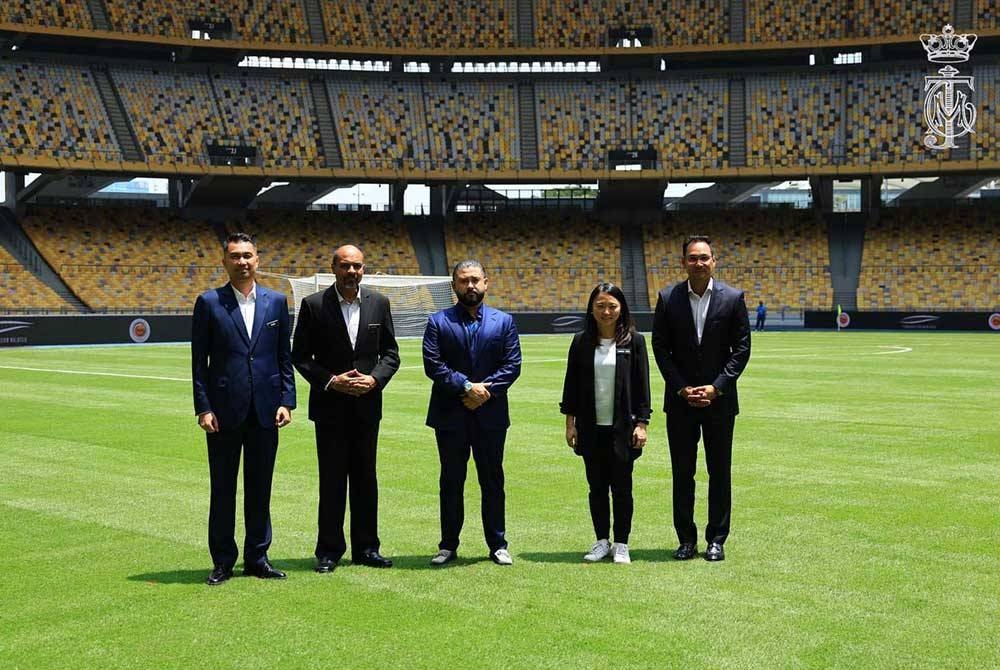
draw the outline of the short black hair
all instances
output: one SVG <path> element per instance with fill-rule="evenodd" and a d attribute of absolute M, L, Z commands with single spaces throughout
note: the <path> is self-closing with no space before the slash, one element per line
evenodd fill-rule
<path fill-rule="evenodd" d="M 682 257 L 687 255 L 690 245 L 697 242 L 701 242 L 705 243 L 711 247 L 712 243 L 711 238 L 705 235 L 692 235 L 687 237 L 683 245 L 682 252 Z M 714 250 L 713 255 L 714 257 Z"/>
<path fill-rule="evenodd" d="M 455 264 L 453 268 L 452 275 L 453 282 L 457 277 L 457 273 L 461 270 L 471 268 L 477 268 L 482 271 L 483 275 L 486 276 L 486 272 L 482 264 L 478 260 L 472 259 L 466 259 Z"/>
<path fill-rule="evenodd" d="M 257 246 L 254 238 L 249 234 L 242 232 L 235 232 L 228 235 L 223 246 L 224 250 L 228 250 L 228 246 L 233 243 L 249 243 L 254 246 L 255 251 Z"/>

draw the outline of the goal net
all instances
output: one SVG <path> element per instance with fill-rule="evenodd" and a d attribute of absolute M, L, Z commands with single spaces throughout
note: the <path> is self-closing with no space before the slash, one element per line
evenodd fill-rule
<path fill-rule="evenodd" d="M 454 305 L 454 294 L 451 287 L 451 278 L 446 276 L 385 275 L 364 275 L 362 282 L 362 293 L 366 287 L 377 291 L 389 298 L 396 336 L 423 336 L 428 316 L 434 312 Z M 305 277 L 298 277 L 260 272 L 259 274 L 286 280 L 291 286 L 293 326 L 296 314 L 303 298 L 313 293 L 324 290 L 335 282 L 335 275 L 331 273 L 321 273 Z"/>

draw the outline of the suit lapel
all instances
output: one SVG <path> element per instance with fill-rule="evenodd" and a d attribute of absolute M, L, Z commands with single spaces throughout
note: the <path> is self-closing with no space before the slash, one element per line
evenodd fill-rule
<path fill-rule="evenodd" d="M 372 305 L 370 292 L 364 291 L 360 291 L 359 287 L 359 293 L 360 303 L 358 329 L 357 337 L 355 345 L 355 350 L 359 349 L 362 343 L 363 338 L 367 337 L 367 326 L 371 317 Z"/>
<path fill-rule="evenodd" d="M 228 284 L 221 288 L 218 293 L 222 306 L 228 311 L 237 332 L 247 346 L 250 346 L 250 338 L 248 335 L 241 311 L 235 296 L 234 289 L 231 284 Z"/>
<path fill-rule="evenodd" d="M 712 318 L 720 312 L 724 298 L 725 289 L 725 285 L 716 280 L 713 280 L 713 292 L 710 301 L 705 320 L 707 330 L 707 325 Z M 704 340 L 704 332 L 703 334 L 703 342 Z"/>
<path fill-rule="evenodd" d="M 347 332 L 347 328 L 340 305 L 340 298 L 335 288 L 331 286 L 324 292 L 323 307 L 326 314 L 326 318 L 337 337 L 342 338 L 350 348 L 349 336 Z"/>
<path fill-rule="evenodd" d="M 677 296 L 678 307 L 684 316 L 682 318 L 689 336 L 689 343 L 694 349 L 699 346 L 697 335 L 697 330 L 691 305 L 688 289 L 688 284 L 686 281 L 679 284 L 676 292 Z"/>
<path fill-rule="evenodd" d="M 256 297 L 253 322 L 251 336 L 249 340 L 251 350 L 255 347 L 264 325 L 268 306 L 271 298 L 270 294 L 266 289 L 259 285 L 256 286 Z"/>

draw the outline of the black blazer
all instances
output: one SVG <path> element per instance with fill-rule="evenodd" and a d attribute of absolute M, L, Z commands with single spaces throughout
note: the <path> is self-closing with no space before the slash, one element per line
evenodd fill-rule
<path fill-rule="evenodd" d="M 617 346 L 613 418 L 614 450 L 616 455 L 623 460 L 633 460 L 641 456 L 642 450 L 632 448 L 631 443 L 635 423 L 648 423 L 651 416 L 648 354 L 643 334 L 635 333 L 630 344 Z M 574 336 L 569 350 L 560 411 L 564 414 L 572 415 L 576 418 L 577 438 L 576 454 L 584 455 L 594 447 L 596 436 L 595 386 L 594 369 L 594 347 L 590 345 L 583 331 Z"/>
<path fill-rule="evenodd" d="M 655 311 L 652 334 L 652 347 L 657 365 L 666 382 L 664 408 L 665 412 L 705 412 L 736 416 L 739 412 L 737 380 L 749 361 L 751 348 L 749 320 L 743 291 L 714 280 L 714 291 L 709 305 L 701 343 L 697 343 L 697 334 L 688 295 L 688 282 L 684 281 L 660 291 Z M 722 394 L 706 408 L 692 408 L 677 393 L 686 386 L 698 386 L 712 384 Z"/>
<path fill-rule="evenodd" d="M 309 405 L 309 419 L 322 422 L 332 421 L 349 423 L 360 420 L 370 423 L 380 421 L 382 414 L 382 391 L 399 368 L 400 360 L 388 298 L 364 286 L 360 290 L 361 301 L 356 346 L 352 349 L 336 290 L 333 285 L 324 291 L 315 293 L 303 299 L 298 313 L 290 357 L 295 367 L 310 384 Z M 331 377 L 352 369 L 373 376 L 377 382 L 377 388 L 366 394 L 356 397 L 325 389 Z"/>

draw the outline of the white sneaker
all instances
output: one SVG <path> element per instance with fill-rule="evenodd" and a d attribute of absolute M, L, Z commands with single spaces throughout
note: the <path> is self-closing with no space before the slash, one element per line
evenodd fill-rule
<path fill-rule="evenodd" d="M 430 564 L 434 566 L 442 566 L 456 559 L 458 555 L 453 550 L 441 549 L 436 555 L 431 558 Z"/>
<path fill-rule="evenodd" d="M 616 543 L 614 546 L 613 562 L 617 564 L 631 564 L 628 545 L 621 543 Z"/>
<path fill-rule="evenodd" d="M 611 545 L 607 539 L 601 539 L 594 543 L 589 553 L 585 554 L 583 557 L 583 561 L 594 562 L 599 562 L 608 556 L 611 551 Z"/>
<path fill-rule="evenodd" d="M 491 560 L 498 565 L 512 565 L 512 557 L 506 548 L 500 548 L 491 554 Z"/>

